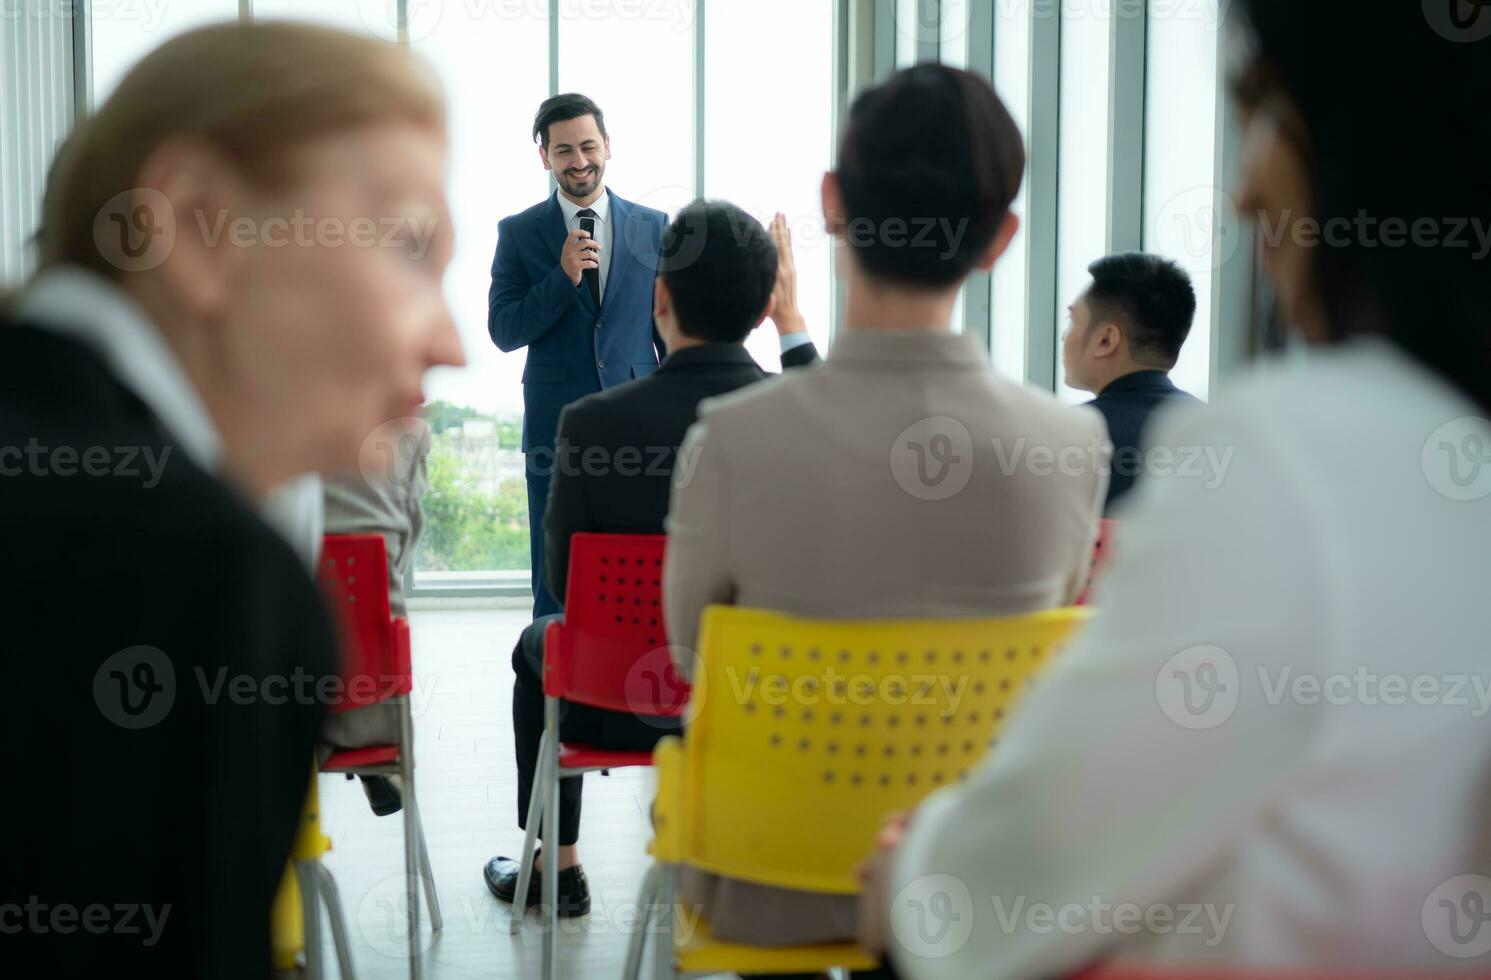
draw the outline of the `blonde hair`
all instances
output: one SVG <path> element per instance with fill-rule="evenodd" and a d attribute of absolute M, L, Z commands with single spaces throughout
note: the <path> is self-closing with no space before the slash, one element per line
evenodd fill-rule
<path fill-rule="evenodd" d="M 100 253 L 94 234 L 94 219 L 114 197 L 135 187 L 142 167 L 157 148 L 175 136 L 199 137 L 224 154 L 247 178 L 266 186 L 282 185 L 294 176 L 287 166 L 291 150 L 322 136 L 379 122 L 408 122 L 445 132 L 444 96 L 432 72 L 404 48 L 380 40 L 313 25 L 285 22 L 263 22 L 246 25 L 224 24 L 191 31 L 167 42 L 136 65 L 93 116 L 80 124 L 59 152 L 49 179 L 38 241 L 40 268 L 72 262 L 117 279 L 120 271 Z"/>

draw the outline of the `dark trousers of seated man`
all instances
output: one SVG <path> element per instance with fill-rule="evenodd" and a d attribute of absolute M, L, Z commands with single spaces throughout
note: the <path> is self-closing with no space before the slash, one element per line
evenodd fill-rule
<path fill-rule="evenodd" d="M 515 676 L 513 695 L 513 719 L 518 780 L 517 810 L 519 827 L 527 830 L 528 809 L 545 725 L 543 684 L 544 634 L 548 622 L 562 620 L 562 616 L 544 616 L 532 622 L 520 636 L 511 660 Z M 664 736 L 681 732 L 681 719 L 648 718 L 563 702 L 560 707 L 560 739 L 613 750 L 650 750 Z M 573 845 L 578 842 L 583 776 L 561 779 L 559 797 L 559 846 Z"/>

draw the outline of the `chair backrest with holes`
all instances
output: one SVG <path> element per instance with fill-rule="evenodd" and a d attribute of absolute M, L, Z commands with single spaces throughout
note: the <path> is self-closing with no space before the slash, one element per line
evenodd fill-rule
<path fill-rule="evenodd" d="M 858 892 L 854 868 L 869 853 L 886 814 L 915 806 L 928 792 L 961 779 L 989 748 L 1013 702 L 1089 611 L 1063 608 L 1010 618 L 855 621 L 806 620 L 761 610 L 712 605 L 703 617 L 694 701 L 683 746 L 682 859 L 706 870 L 771 886 L 841 894 Z"/>
<path fill-rule="evenodd" d="M 579 703 L 616 711 L 665 716 L 680 716 L 686 706 L 687 688 L 672 665 L 662 607 L 662 575 L 666 541 L 665 535 L 580 534 L 572 535 L 561 646 L 545 674 L 545 692 Z"/>
<path fill-rule="evenodd" d="M 326 707 L 332 712 L 350 710 L 378 702 L 392 696 L 409 693 L 411 681 L 407 659 L 407 623 L 392 620 L 389 600 L 386 543 L 381 534 L 325 535 L 318 576 L 340 636 L 342 696 L 333 698 Z"/>

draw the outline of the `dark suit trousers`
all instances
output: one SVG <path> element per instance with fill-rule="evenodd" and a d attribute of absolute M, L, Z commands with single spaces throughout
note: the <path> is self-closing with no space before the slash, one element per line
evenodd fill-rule
<path fill-rule="evenodd" d="M 543 450 L 525 454 L 525 464 L 529 518 L 532 588 L 534 599 L 533 615 L 535 619 L 560 613 L 562 606 L 546 586 L 544 570 L 544 520 L 554 460 L 553 450 Z"/>
<path fill-rule="evenodd" d="M 515 676 L 513 695 L 513 724 L 518 783 L 517 811 L 519 828 L 527 829 L 527 815 L 544 727 L 543 658 L 544 633 L 548 623 L 561 617 L 547 616 L 536 620 L 524 629 L 513 652 L 512 664 Z M 646 719 L 582 705 L 560 704 L 560 732 L 562 740 L 617 750 L 650 750 L 663 736 L 680 731 L 678 720 Z M 578 841 L 581 809 L 582 776 L 561 779 L 559 810 L 560 845 L 572 845 Z"/>

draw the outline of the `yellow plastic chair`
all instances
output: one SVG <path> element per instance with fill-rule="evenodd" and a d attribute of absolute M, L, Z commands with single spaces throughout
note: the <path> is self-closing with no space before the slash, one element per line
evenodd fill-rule
<path fill-rule="evenodd" d="M 700 920 L 686 944 L 673 941 L 677 867 L 681 864 L 762 885 L 840 895 L 859 893 L 855 869 L 874 850 L 874 841 L 888 813 L 914 807 L 931 791 L 962 779 L 992 745 L 1014 701 L 1090 610 L 1071 608 L 1007 618 L 858 621 L 802 619 L 760 610 L 713 605 L 704 613 L 691 712 L 683 739 L 666 738 L 655 751 L 659 790 L 654 812 L 653 866 L 641 894 L 649 918 L 633 936 L 625 976 L 640 977 L 646 934 L 654 935 L 653 964 L 657 978 L 724 972 L 773 974 L 873 968 L 878 962 L 853 943 L 765 948 L 718 942 Z"/>
<path fill-rule="evenodd" d="M 316 773 L 313 768 L 307 799 L 291 850 L 290 859 L 272 908 L 272 963 L 277 972 L 295 971 L 300 952 L 305 956 L 305 978 L 317 980 L 325 975 L 321 942 L 320 911 L 324 902 L 330 920 L 340 975 L 344 980 L 355 980 L 350 955 L 350 947 L 338 889 L 333 877 L 321 862 L 322 855 L 331 849 L 331 840 L 321 833 L 319 822 L 319 800 Z"/>

